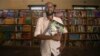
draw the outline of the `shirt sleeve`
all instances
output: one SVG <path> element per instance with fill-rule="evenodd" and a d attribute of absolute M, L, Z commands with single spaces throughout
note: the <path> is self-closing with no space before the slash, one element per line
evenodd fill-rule
<path fill-rule="evenodd" d="M 39 18 L 37 22 L 34 34 L 34 38 L 35 37 L 40 34 L 41 34 L 41 18 Z"/>

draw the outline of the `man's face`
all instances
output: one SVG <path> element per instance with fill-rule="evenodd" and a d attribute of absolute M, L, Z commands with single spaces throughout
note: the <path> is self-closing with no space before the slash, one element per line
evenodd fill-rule
<path fill-rule="evenodd" d="M 47 4 L 45 9 L 48 17 L 49 14 L 50 15 L 52 15 L 54 11 L 54 7 L 53 4 L 49 3 L 50 4 Z"/>

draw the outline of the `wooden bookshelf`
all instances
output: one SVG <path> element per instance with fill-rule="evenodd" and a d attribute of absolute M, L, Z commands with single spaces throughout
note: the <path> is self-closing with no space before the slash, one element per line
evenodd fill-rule
<path fill-rule="evenodd" d="M 82 46 L 88 46 L 88 43 L 90 47 L 91 46 L 94 44 L 94 47 L 96 43 L 96 45 L 99 45 L 100 38 L 99 34 L 100 34 L 99 28 L 100 30 L 100 18 L 99 20 L 100 16 L 100 10 L 69 10 L 69 11 L 65 13 L 69 14 L 68 17 L 66 17 L 68 20 L 69 21 L 66 26 L 68 30 L 68 34 L 69 40 L 66 41 L 68 41 L 67 45 L 69 42 L 69 47 L 72 43 L 72 46 L 74 42 L 74 45 L 79 45 L 79 46 L 84 43 L 87 44 Z M 97 39 L 97 43 L 96 41 Z M 92 44 L 90 43 L 94 43 Z M 85 41 L 82 41 L 83 40 Z M 95 42 L 94 41 L 95 39 Z M 80 43 L 82 44 L 79 44 Z"/>
<path fill-rule="evenodd" d="M 66 45 L 71 46 L 73 46 L 73 43 L 75 47 L 77 45 L 81 46 L 79 45 L 85 46 L 83 45 L 88 46 L 89 43 L 89 46 L 95 45 L 93 46 L 97 45 L 96 46 L 100 44 L 99 39 L 100 41 L 100 10 L 82 10 L 66 9 L 67 10 L 63 9 L 57 9 L 59 10 L 55 10 L 55 14 L 54 15 L 61 18 L 64 23 L 64 27 L 65 25 L 68 31 L 68 34 L 66 34 L 68 39 L 67 40 L 66 39 L 67 43 Z M 4 26 L 14 26 L 14 30 L 10 31 L 7 31 L 11 33 L 12 36 L 13 34 L 13 38 L 11 35 L 10 40 L 16 42 L 20 41 L 18 42 L 23 41 L 30 41 L 32 46 L 34 45 L 35 46 L 34 42 L 35 43 L 39 43 L 39 41 L 35 39 L 34 38 L 33 33 L 34 35 L 34 31 L 36 24 L 36 23 L 39 17 L 43 16 L 43 11 L 39 10 L 34 10 L 22 9 L 18 10 L 20 9 L 10 9 L 6 11 L 9 11 L 8 12 L 10 11 L 10 13 L 8 13 L 9 14 L 11 13 L 12 14 L 7 16 L 10 16 L 13 17 L 15 22 L 14 24 L 5 24 L 2 22 L 4 19 L 4 18 L 8 17 L 6 16 L 8 15 L 2 11 L 5 11 L 5 10 L 0 10 L 2 13 L 0 13 L 0 35 L 4 34 L 2 33 L 4 32 L 8 32 L 5 30 L 6 31 L 2 30 L 3 25 Z M 26 27 L 24 27 L 25 25 L 29 25 L 29 28 L 26 28 L 30 30 L 25 30 Z M 30 38 L 27 38 L 26 34 L 27 32 L 30 36 Z M 25 21 L 23 21 L 23 18 L 26 18 L 27 17 L 29 18 Z M 31 22 L 25 22 L 29 20 Z M 21 16 L 26 15 L 23 17 Z M 0 39 L 2 38 L 1 36 Z M 3 13 L 3 15 L 1 14 Z M 94 44 L 91 44 L 92 43 Z"/>
<path fill-rule="evenodd" d="M 6 42 L 10 41 L 11 42 L 7 44 L 9 45 L 13 45 L 12 46 L 14 45 L 10 43 L 21 42 L 25 41 L 24 42 L 24 44 L 28 42 L 27 41 L 31 42 L 29 43 L 30 45 L 28 46 L 32 45 L 30 44 L 33 40 L 32 35 L 32 22 L 31 11 L 27 9 L 7 9 L 9 10 L 5 9 L 7 10 L 0 10 L 1 11 L 0 18 L 2 21 L 2 23 L 0 22 L 1 23 L 0 26 L 1 27 L 0 32 L 4 35 L 0 38 L 4 38 L 6 39 L 0 39 L 3 40 L 5 42 Z M 9 18 L 14 18 L 12 20 Z M 8 39 L 5 38 L 9 37 Z M 9 34 L 8 35 L 8 36 L 5 35 Z M 1 43 L 4 44 L 6 43 Z"/>

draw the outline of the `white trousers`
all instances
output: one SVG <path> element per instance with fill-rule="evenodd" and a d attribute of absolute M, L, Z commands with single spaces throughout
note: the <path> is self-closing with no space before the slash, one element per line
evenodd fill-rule
<path fill-rule="evenodd" d="M 54 56 L 58 56 L 60 53 L 59 49 L 56 48 L 60 47 L 60 41 L 48 40 L 42 40 L 41 43 L 41 55 L 44 56 L 51 56 L 51 52 Z"/>

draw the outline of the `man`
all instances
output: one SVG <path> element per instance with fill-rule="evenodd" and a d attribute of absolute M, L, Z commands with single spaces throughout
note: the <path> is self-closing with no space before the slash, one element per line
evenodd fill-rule
<path fill-rule="evenodd" d="M 61 43 L 61 37 L 62 35 L 59 31 L 55 26 L 52 27 L 51 25 L 56 25 L 53 23 L 51 23 L 55 21 L 56 22 L 62 25 L 63 25 L 63 23 L 61 19 L 57 17 L 54 16 L 53 13 L 54 15 L 54 10 L 55 8 L 53 3 L 49 2 L 45 4 L 45 14 L 44 12 L 45 15 L 44 16 L 39 18 L 37 22 L 37 23 L 34 35 L 36 39 L 40 39 L 41 41 L 41 55 L 44 56 L 51 56 L 51 52 L 54 56 L 59 56 L 60 52 L 60 48 L 61 50 L 60 46 L 62 46 Z M 64 31 L 61 33 L 67 33 L 67 31 L 64 27 L 63 29 Z M 50 30 L 50 28 L 55 28 L 53 30 L 55 31 Z"/>

